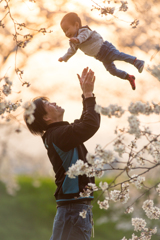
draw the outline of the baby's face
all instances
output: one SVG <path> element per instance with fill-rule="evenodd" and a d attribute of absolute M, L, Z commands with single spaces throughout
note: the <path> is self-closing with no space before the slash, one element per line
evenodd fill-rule
<path fill-rule="evenodd" d="M 74 37 L 74 36 L 78 30 L 79 28 L 79 24 L 77 21 L 73 26 L 71 23 L 67 22 L 62 22 L 61 27 L 67 38 L 68 37 L 69 38 Z"/>

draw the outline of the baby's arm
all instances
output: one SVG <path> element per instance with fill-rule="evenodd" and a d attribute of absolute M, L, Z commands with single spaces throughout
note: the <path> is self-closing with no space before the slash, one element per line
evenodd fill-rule
<path fill-rule="evenodd" d="M 78 38 L 74 37 L 70 38 L 69 41 L 73 43 L 77 43 L 78 45 L 79 41 Z"/>
<path fill-rule="evenodd" d="M 58 61 L 63 62 L 63 61 L 67 62 L 69 58 L 70 58 L 76 53 L 77 49 L 75 47 L 75 49 L 72 47 L 70 47 L 67 52 L 64 56 L 59 58 Z"/>

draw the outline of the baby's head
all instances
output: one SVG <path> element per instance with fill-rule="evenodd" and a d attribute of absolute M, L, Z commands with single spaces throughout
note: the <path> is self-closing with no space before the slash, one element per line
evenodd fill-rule
<path fill-rule="evenodd" d="M 80 27 L 82 26 L 81 21 L 81 20 L 76 13 L 72 12 L 71 12 L 67 14 L 62 18 L 62 19 L 60 24 L 63 31 L 68 38 L 70 38 L 74 36 L 77 32 Z"/>

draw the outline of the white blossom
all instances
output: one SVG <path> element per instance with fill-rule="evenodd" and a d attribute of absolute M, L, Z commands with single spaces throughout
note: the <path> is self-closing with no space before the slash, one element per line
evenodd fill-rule
<path fill-rule="evenodd" d="M 103 163 L 110 163 L 114 161 L 114 155 L 112 151 L 110 150 L 106 150 L 102 149 L 100 145 L 97 145 L 96 148 L 96 153 L 99 157 L 100 156 L 101 159 L 103 159 Z"/>
<path fill-rule="evenodd" d="M 139 115 L 137 114 L 142 113 L 143 115 L 145 108 L 145 104 L 139 101 L 138 101 L 134 103 L 132 102 L 131 102 L 128 108 L 128 110 L 131 114 L 135 115 Z"/>
<path fill-rule="evenodd" d="M 27 117 L 27 122 L 30 124 L 34 122 L 35 117 L 31 114 Z"/>
<path fill-rule="evenodd" d="M 123 12 L 127 11 L 128 7 L 127 4 L 129 3 L 126 1 L 121 1 L 121 6 L 119 7 L 119 11 L 125 11 Z"/>
<path fill-rule="evenodd" d="M 91 154 L 88 152 L 86 156 L 86 158 L 89 164 L 93 165 L 95 161 L 95 155 Z"/>
<path fill-rule="evenodd" d="M 97 202 L 100 208 L 101 209 L 105 209 L 106 211 L 109 207 L 108 198 L 107 198 L 103 201 L 98 200 L 98 202 Z"/>
<path fill-rule="evenodd" d="M 119 202 L 123 203 L 123 204 L 127 202 L 130 197 L 129 195 L 129 191 L 125 191 L 125 192 L 117 190 L 114 190 L 110 192 L 110 199 L 114 201 L 115 202 Z"/>
<path fill-rule="evenodd" d="M 108 183 L 106 182 L 101 182 L 100 181 L 99 186 L 102 190 L 102 191 L 106 191 L 108 188 Z"/>
<path fill-rule="evenodd" d="M 113 115 L 114 116 L 118 118 L 119 118 L 123 115 L 125 111 L 124 111 L 120 105 L 119 107 L 116 103 L 115 105 L 111 104 L 107 107 L 102 107 L 98 105 L 95 106 L 95 111 L 98 113 L 102 113 L 100 114 L 105 115 L 109 117 L 110 119 Z"/>
<path fill-rule="evenodd" d="M 135 158 L 138 164 L 142 166 L 144 166 L 145 165 L 145 161 L 142 157 L 141 158 L 138 154 Z"/>
<path fill-rule="evenodd" d="M 120 158 L 121 156 L 122 158 L 122 154 L 125 153 L 125 146 L 120 139 L 119 139 L 115 141 L 114 144 L 114 151 L 118 153 Z"/>
<path fill-rule="evenodd" d="M 97 169 L 103 169 L 104 164 L 104 160 L 102 159 L 96 159 L 94 163 L 94 167 Z"/>
<path fill-rule="evenodd" d="M 79 195 L 81 195 L 79 196 L 83 198 L 86 197 L 90 197 L 90 196 L 92 192 L 90 189 L 86 189 L 86 191 L 85 188 L 82 193 L 81 191 Z"/>
<path fill-rule="evenodd" d="M 95 104 L 95 109 L 94 110 L 98 113 L 100 114 L 101 112 L 102 107 L 99 105 Z"/>
<path fill-rule="evenodd" d="M 34 113 L 34 111 L 36 108 L 35 104 L 32 102 L 28 102 L 30 101 L 26 102 L 25 102 L 22 107 L 25 109 L 24 115 L 29 115 Z"/>
<path fill-rule="evenodd" d="M 144 219 L 140 218 L 132 218 L 132 224 L 134 227 L 134 231 L 140 231 L 144 230 L 144 229 L 146 225 L 146 221 Z"/>
<path fill-rule="evenodd" d="M 115 7 L 105 7 L 101 8 L 101 14 L 104 15 L 102 14 L 106 15 L 109 14 L 113 14 L 115 10 Z"/>
<path fill-rule="evenodd" d="M 160 81 L 160 64 L 158 65 L 153 65 L 152 67 L 148 66 L 147 69 L 150 73 Z"/>
<path fill-rule="evenodd" d="M 141 132 L 139 128 L 140 122 L 136 116 L 132 115 L 129 117 L 128 116 L 129 128 L 128 133 L 132 134 L 136 134 L 135 135 L 136 138 L 140 138 L 141 134 Z"/>
<path fill-rule="evenodd" d="M 3 95 L 9 96 L 7 95 L 11 94 L 12 90 L 11 91 L 11 86 L 7 84 L 4 84 L 2 90 L 2 92 L 5 94 Z"/>
<path fill-rule="evenodd" d="M 154 108 L 153 112 L 154 110 L 154 113 L 159 115 L 160 113 L 160 105 L 156 104 L 157 103 L 152 102 Z"/>
<path fill-rule="evenodd" d="M 94 191 L 97 191 L 98 190 L 98 186 L 97 188 L 96 184 L 90 183 L 88 183 L 88 186 L 92 188 L 91 189 Z"/>
<path fill-rule="evenodd" d="M 77 160 L 75 164 L 71 164 L 73 165 L 67 169 L 69 170 L 65 173 L 71 178 L 74 178 L 79 175 L 87 174 L 89 172 L 89 168 L 88 164 L 81 160 Z"/>
<path fill-rule="evenodd" d="M 12 82 L 8 79 L 10 78 L 6 77 L 4 79 L 5 83 L 9 85 L 10 87 L 12 84 Z"/>
<path fill-rule="evenodd" d="M 96 175 L 99 179 L 100 178 L 104 175 L 104 171 L 101 169 L 95 171 L 95 177 Z"/>
<path fill-rule="evenodd" d="M 145 212 L 146 211 L 150 211 L 150 210 L 154 205 L 153 200 L 147 200 L 143 203 L 142 208 Z"/>
<path fill-rule="evenodd" d="M 134 208 L 132 207 L 128 207 L 125 211 L 125 213 L 129 213 L 128 214 L 133 212 L 134 210 Z"/>
<path fill-rule="evenodd" d="M 145 212 L 148 218 L 151 219 L 159 219 L 160 217 L 160 208 L 156 207 L 154 207 L 154 204 L 152 200 L 147 200 L 143 203 L 142 208 Z"/>
<path fill-rule="evenodd" d="M 133 175 L 131 179 L 130 180 L 131 183 L 134 183 L 137 188 L 137 189 L 141 189 L 142 187 L 143 182 L 145 181 L 145 177 L 137 176 L 138 175 Z"/>
<path fill-rule="evenodd" d="M 5 102 L 0 102 L 0 115 L 4 113 L 6 108 L 6 102 L 4 101 Z"/>
<path fill-rule="evenodd" d="M 83 217 L 81 218 L 86 218 L 86 216 L 87 212 L 84 208 L 82 212 L 79 212 L 79 216 Z"/>
<path fill-rule="evenodd" d="M 33 102 L 29 102 L 29 101 L 25 103 L 22 107 L 25 109 L 24 114 L 27 118 L 27 122 L 30 124 L 33 123 L 35 118 L 33 114 L 36 108 L 36 106 Z"/>
<path fill-rule="evenodd" d="M 150 230 L 152 234 L 156 234 L 157 232 L 157 227 L 155 227 L 155 228 Z"/>

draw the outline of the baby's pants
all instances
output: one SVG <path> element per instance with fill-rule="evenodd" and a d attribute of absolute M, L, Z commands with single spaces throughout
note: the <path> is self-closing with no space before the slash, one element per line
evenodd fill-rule
<path fill-rule="evenodd" d="M 96 57 L 96 59 L 97 59 L 103 63 L 107 71 L 111 72 L 109 73 L 120 78 L 125 79 L 127 75 L 127 72 L 117 69 L 114 63 L 112 62 L 116 60 L 128 62 L 128 63 L 133 64 L 136 57 L 126 54 L 122 52 L 119 52 L 112 44 L 107 41 L 105 41 L 102 46 L 99 52 Z"/>

